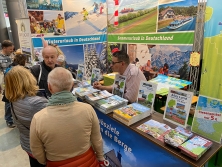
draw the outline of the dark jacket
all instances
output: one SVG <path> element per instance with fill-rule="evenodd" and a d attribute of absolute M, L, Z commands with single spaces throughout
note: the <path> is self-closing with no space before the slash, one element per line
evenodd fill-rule
<path fill-rule="evenodd" d="M 50 97 L 51 95 L 50 90 L 49 92 L 47 80 L 48 76 L 49 73 L 52 69 L 45 64 L 44 61 L 42 62 L 38 65 L 34 65 L 34 66 L 30 68 L 31 73 L 33 74 L 37 81 L 38 85 L 40 89 L 45 89 L 46 95 Z M 38 84 L 38 80 L 40 72 L 40 64 L 42 68 L 42 72 L 41 77 L 39 82 Z M 57 67 L 58 67 L 58 65 L 54 66 Z"/>

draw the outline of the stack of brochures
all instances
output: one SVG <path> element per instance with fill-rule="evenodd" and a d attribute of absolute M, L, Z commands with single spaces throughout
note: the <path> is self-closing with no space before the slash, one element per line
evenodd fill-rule
<path fill-rule="evenodd" d="M 103 99 L 96 101 L 94 105 L 97 109 L 106 114 L 110 113 L 114 110 L 121 107 L 126 106 L 128 102 L 129 101 L 116 95 L 113 95 L 113 96 Z"/>
<path fill-rule="evenodd" d="M 167 125 L 162 123 L 161 123 L 152 119 L 144 123 L 137 127 L 137 129 L 138 129 L 144 132 L 161 141 L 164 142 L 164 138 L 165 134 L 167 134 L 171 129 L 172 128 Z"/>
<path fill-rule="evenodd" d="M 190 139 L 178 147 L 179 148 L 180 148 L 182 153 L 194 159 L 194 160 L 198 160 L 212 145 L 213 143 L 210 141 L 202 137 L 198 136 L 194 136 L 194 137 Z"/>
<path fill-rule="evenodd" d="M 124 124 L 129 126 L 130 125 L 141 120 L 142 119 L 150 115 L 151 113 L 151 109 L 138 103 L 133 103 L 123 107 L 122 107 L 113 111 L 113 117 L 118 120 Z"/>
<path fill-rule="evenodd" d="M 82 99 L 85 99 L 85 96 L 88 94 L 98 92 L 101 90 L 95 89 L 91 86 L 89 87 L 80 87 L 74 88 L 74 89 L 72 93 L 76 95 L 78 97 Z"/>
<path fill-rule="evenodd" d="M 111 96 L 114 95 L 105 90 L 102 91 L 100 91 L 92 93 L 85 95 L 85 97 L 86 101 L 92 105 L 93 105 L 97 102 L 95 101 L 106 98 Z"/>

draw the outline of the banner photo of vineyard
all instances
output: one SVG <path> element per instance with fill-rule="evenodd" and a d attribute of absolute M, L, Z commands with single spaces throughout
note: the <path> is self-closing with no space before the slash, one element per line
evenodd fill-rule
<path fill-rule="evenodd" d="M 132 0 L 125 0 L 121 1 L 117 0 L 107 0 L 108 12 L 108 46 L 109 44 L 108 53 L 108 59 L 111 59 L 111 52 L 112 48 L 117 47 L 124 49 L 129 54 L 131 63 L 135 63 L 136 61 L 138 67 L 142 67 L 149 61 L 152 67 L 153 73 L 152 77 L 156 76 L 160 70 L 164 67 L 164 65 L 168 67 L 170 76 L 176 77 L 182 79 L 188 79 L 189 69 L 189 60 L 192 49 L 196 19 L 197 7 L 198 3 L 197 0 L 178 1 L 172 0 L 151 0 L 140 1 Z"/>

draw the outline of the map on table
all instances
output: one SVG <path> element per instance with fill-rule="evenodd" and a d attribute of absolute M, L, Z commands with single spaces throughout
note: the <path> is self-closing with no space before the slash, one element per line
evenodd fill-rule
<path fill-rule="evenodd" d="M 192 82 L 184 80 L 179 79 L 177 78 L 169 77 L 165 75 L 158 75 L 157 77 L 151 80 L 148 81 L 151 82 L 159 84 L 157 86 L 157 90 L 156 94 L 163 95 L 167 95 L 169 91 L 170 86 L 172 88 L 180 89 L 185 87 L 186 86 L 191 84 Z"/>
<path fill-rule="evenodd" d="M 192 125 L 192 131 L 203 136 L 216 142 L 221 143 L 222 125 L 222 100 L 217 99 L 205 96 L 199 95 L 199 98 L 197 103 L 194 117 Z"/>

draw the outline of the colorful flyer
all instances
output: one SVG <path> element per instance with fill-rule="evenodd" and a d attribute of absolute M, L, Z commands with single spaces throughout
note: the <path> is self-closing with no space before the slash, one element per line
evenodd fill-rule
<path fill-rule="evenodd" d="M 82 81 L 84 76 L 85 76 L 85 68 L 83 64 L 78 64 L 78 68 L 77 73 L 76 80 Z"/>
<path fill-rule="evenodd" d="M 169 93 L 167 97 L 166 105 L 163 119 L 168 121 L 172 123 L 183 127 L 186 128 L 188 118 L 190 110 L 193 94 L 193 92 L 184 91 L 182 90 L 178 90 L 173 88 L 169 88 Z"/>
<path fill-rule="evenodd" d="M 153 109 L 153 105 L 154 103 L 155 97 L 157 86 L 157 84 L 146 81 L 141 81 L 140 84 L 138 95 L 137 102 L 149 108 Z"/>
<path fill-rule="evenodd" d="M 179 89 L 183 88 L 188 85 L 190 85 L 192 82 L 171 77 L 164 75 L 159 74 L 157 77 L 149 81 L 154 83 L 158 83 L 157 90 L 156 94 L 163 95 L 167 95 L 169 91 L 169 88 L 175 88 Z"/>
<path fill-rule="evenodd" d="M 126 77 L 121 75 L 117 74 L 114 81 L 114 84 L 112 92 L 114 95 L 119 95 L 117 96 L 123 97 L 125 88 Z"/>
<path fill-rule="evenodd" d="M 96 68 L 93 68 L 92 71 L 91 80 L 91 84 L 92 86 L 94 82 L 99 81 L 100 77 L 100 69 Z"/>
<path fill-rule="evenodd" d="M 217 99 L 205 96 L 199 95 L 198 101 L 196 107 L 193 121 L 191 130 L 196 133 L 201 135 L 216 142 L 221 143 L 222 128 L 222 100 Z"/>

